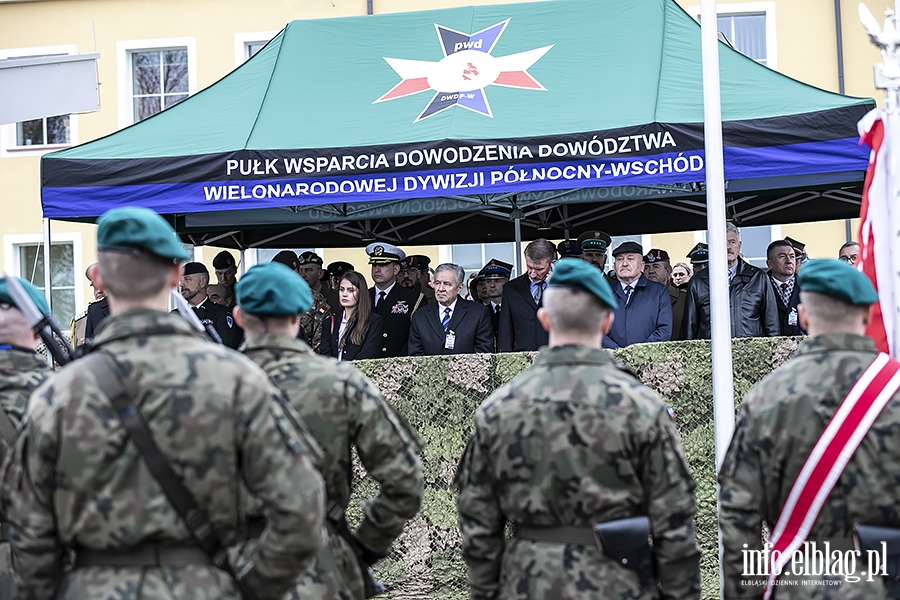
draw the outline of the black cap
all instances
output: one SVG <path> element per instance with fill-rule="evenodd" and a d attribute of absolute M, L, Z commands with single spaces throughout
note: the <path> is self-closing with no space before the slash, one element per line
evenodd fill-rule
<path fill-rule="evenodd" d="M 203 274 L 209 277 L 209 272 L 207 268 L 204 264 L 197 262 L 190 262 L 184 264 L 183 271 L 183 275 Z"/>
<path fill-rule="evenodd" d="M 692 264 L 708 264 L 709 260 L 708 244 L 701 242 L 695 245 L 685 257 L 689 258 Z"/>
<path fill-rule="evenodd" d="M 635 253 L 639 254 L 643 257 L 644 253 L 641 245 L 635 242 L 631 241 L 626 241 L 619 245 L 612 253 L 613 256 L 617 256 L 624 253 Z"/>
<path fill-rule="evenodd" d="M 214 269 L 226 269 L 230 267 L 235 267 L 236 265 L 234 257 L 227 251 L 223 250 L 215 256 L 212 262 Z"/>
<path fill-rule="evenodd" d="M 323 265 L 324 263 L 323 259 L 314 252 L 307 251 L 300 254 L 298 258 L 298 264 L 301 265 L 308 264 L 312 264 Z"/>
<path fill-rule="evenodd" d="M 338 277 L 342 276 L 346 272 L 355 270 L 353 265 L 347 262 L 343 261 L 338 261 L 331 263 L 326 267 L 329 275 L 333 276 Z"/>
<path fill-rule="evenodd" d="M 299 262 L 296 254 L 290 250 L 282 250 L 273 257 L 272 262 L 278 262 L 294 270 L 296 270 L 299 266 Z"/>

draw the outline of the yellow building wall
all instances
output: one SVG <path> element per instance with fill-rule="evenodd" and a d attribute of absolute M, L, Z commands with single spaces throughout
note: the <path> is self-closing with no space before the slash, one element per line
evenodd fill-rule
<path fill-rule="evenodd" d="M 117 74 L 118 66 L 117 45 L 118 41 L 184 37 L 195 37 L 197 90 L 205 88 L 235 67 L 235 33 L 280 30 L 288 20 L 302 18 L 322 18 L 366 14 L 366 0 L 281 0 L 277 2 L 234 0 L 199 1 L 171 0 L 60 0 L 28 2 L 0 1 L 0 49 L 5 49 L 74 44 L 80 54 L 95 50 L 101 54 L 98 65 L 101 88 L 101 110 L 78 116 L 78 144 L 116 131 L 119 127 Z M 810 84 L 834 91 L 838 88 L 833 0 L 777 0 L 755 4 L 729 0 L 718 0 L 721 6 L 733 5 L 737 11 L 752 5 L 774 5 L 776 22 L 777 67 L 780 72 Z M 32 154 L 0 158 L 0 235 L 41 233 L 39 157 Z M 882 93 L 873 87 L 872 67 L 881 57 L 868 41 L 856 15 L 856 2 L 842 2 L 846 94 L 881 99 Z M 843 222 L 784 226 L 782 232 L 807 242 L 814 256 L 834 256 L 844 237 Z M 502 2 L 463 0 L 373 0 L 374 13 L 382 13 Z M 96 259 L 93 225 L 52 222 L 53 233 L 76 233 L 82 236 L 80 263 L 84 268 Z M 676 263 L 694 244 L 693 233 L 653 235 L 652 246 L 667 249 Z M 367 258 L 361 248 L 324 250 L 324 261 L 346 260 L 366 271 Z M 892 1 L 867 1 L 869 7 L 879 20 Z M 436 246 L 417 250 L 408 247 L 409 252 L 427 254 L 435 266 L 439 258 Z M 205 248 L 202 257 L 209 268 L 218 248 Z M 700 4 L 698 0 L 680 0 L 680 4 L 689 11 Z M 85 279 L 81 292 L 87 301 L 92 295 Z M 0 244 L 0 263 L 5 264 L 4 246 Z"/>

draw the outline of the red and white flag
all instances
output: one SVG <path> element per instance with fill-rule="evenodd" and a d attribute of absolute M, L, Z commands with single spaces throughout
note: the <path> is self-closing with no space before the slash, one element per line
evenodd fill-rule
<path fill-rule="evenodd" d="M 878 108 L 866 114 L 858 125 L 861 141 L 872 148 L 863 190 L 859 236 L 860 250 L 856 268 L 869 277 L 878 293 L 879 301 L 875 306 L 872 320 L 866 332 L 875 342 L 879 350 L 897 358 L 900 348 L 893 347 L 895 338 L 892 334 L 898 326 L 895 308 L 898 302 L 897 292 L 891 266 L 892 262 L 900 265 L 900 256 L 892 257 L 892 229 L 888 203 L 890 197 L 889 186 L 888 157 L 883 112 Z"/>

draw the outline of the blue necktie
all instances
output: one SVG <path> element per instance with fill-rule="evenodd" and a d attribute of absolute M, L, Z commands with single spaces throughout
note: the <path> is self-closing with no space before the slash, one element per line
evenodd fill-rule
<path fill-rule="evenodd" d="M 442 321 L 442 326 L 446 334 L 447 330 L 448 332 L 449 325 L 451 318 L 451 310 L 448 306 L 444 310 L 444 315 Z"/>
<path fill-rule="evenodd" d="M 626 307 L 630 301 L 630 297 L 633 291 L 633 287 L 630 285 L 626 285 L 624 289 L 625 295 L 625 301 Z"/>
<path fill-rule="evenodd" d="M 535 285 L 535 291 L 533 296 L 536 304 L 540 303 L 542 297 L 542 293 L 546 282 L 541 281 Z"/>

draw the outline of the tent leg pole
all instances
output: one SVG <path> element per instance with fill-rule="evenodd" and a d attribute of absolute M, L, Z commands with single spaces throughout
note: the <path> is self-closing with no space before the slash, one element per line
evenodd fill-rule
<path fill-rule="evenodd" d="M 50 220 L 46 218 L 42 219 L 43 239 L 44 271 L 44 280 L 43 284 L 45 296 L 48 304 L 52 310 L 51 282 L 51 262 L 50 257 L 51 239 Z"/>
<path fill-rule="evenodd" d="M 707 223 L 709 238 L 711 324 L 712 344 L 712 366 L 716 471 L 721 467 L 734 430 L 734 399 L 729 297 L 729 282 L 725 275 L 727 266 L 726 249 L 724 170 L 717 27 L 716 0 L 701 0 L 701 34 L 704 110 L 704 137 L 707 202 Z M 719 555 L 720 597 L 725 598 L 722 562 L 723 548 L 720 527 L 719 532 Z"/>
<path fill-rule="evenodd" d="M 514 220 L 515 238 L 516 276 L 523 274 L 522 265 L 522 246 L 521 223 L 519 217 Z"/>
<path fill-rule="evenodd" d="M 243 276 L 246 270 L 245 263 L 245 251 L 242 247 L 240 250 L 240 272 L 241 276 Z"/>

